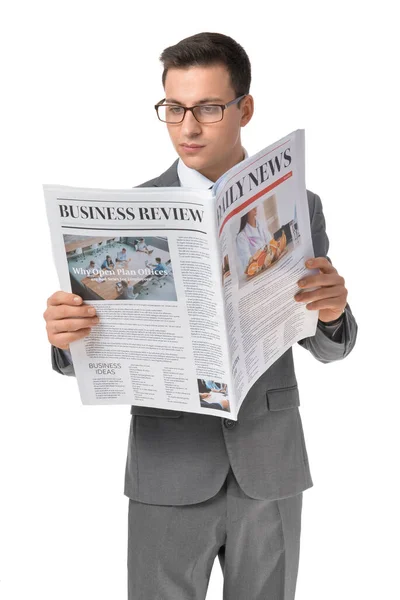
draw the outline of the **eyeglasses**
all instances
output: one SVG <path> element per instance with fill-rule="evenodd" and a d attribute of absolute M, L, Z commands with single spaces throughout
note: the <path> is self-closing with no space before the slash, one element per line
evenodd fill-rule
<path fill-rule="evenodd" d="M 165 99 L 162 100 L 154 106 L 159 120 L 163 122 L 176 124 L 181 123 L 184 119 L 187 111 L 191 111 L 196 120 L 201 123 L 213 123 L 221 121 L 223 118 L 225 109 L 237 103 L 246 96 L 246 94 L 240 96 L 224 105 L 219 104 L 197 105 L 190 107 L 186 107 L 174 104 L 163 104 Z"/>

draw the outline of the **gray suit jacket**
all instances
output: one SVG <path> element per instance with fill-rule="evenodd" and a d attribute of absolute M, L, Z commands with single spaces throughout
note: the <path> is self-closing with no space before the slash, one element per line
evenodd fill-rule
<path fill-rule="evenodd" d="M 299 409 L 300 401 L 291 347 L 267 370 L 251 388 L 241 406 L 237 422 L 219 416 L 203 415 L 179 411 L 132 406 L 125 476 L 124 493 L 130 498 L 149 504 L 174 505 L 198 503 L 215 495 L 222 485 L 231 465 L 238 482 L 245 493 L 254 499 L 279 499 L 297 494 L 313 486 Z M 357 324 L 348 303 L 343 318 L 342 340 L 334 341 L 322 327 L 318 326 L 315 335 L 297 342 L 321 362 L 326 363 L 345 358 L 353 349 L 357 335 Z M 320 197 L 307 190 L 313 245 L 315 256 L 327 256 L 329 244 L 325 229 L 325 222 Z M 177 171 L 178 158 L 163 174 L 136 187 L 157 187 L 180 186 Z M 62 352 L 52 346 L 52 365 L 55 370 L 66 375 L 74 375 L 73 365 L 68 364 Z"/>

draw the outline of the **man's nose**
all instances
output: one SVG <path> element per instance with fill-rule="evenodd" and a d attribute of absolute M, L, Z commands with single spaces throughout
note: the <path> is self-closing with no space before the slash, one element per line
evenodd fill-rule
<path fill-rule="evenodd" d="M 195 118 L 191 111 L 186 111 L 186 113 L 183 121 L 181 124 L 181 130 L 182 134 L 188 137 L 192 136 L 192 135 L 201 133 L 201 125 Z"/>

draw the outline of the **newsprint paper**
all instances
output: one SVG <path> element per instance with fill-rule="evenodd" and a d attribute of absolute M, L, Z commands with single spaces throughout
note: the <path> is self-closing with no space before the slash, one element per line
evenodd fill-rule
<path fill-rule="evenodd" d="M 182 187 L 142 188 L 118 190 L 88 189 L 45 184 L 44 190 L 54 258 L 62 290 L 80 295 L 86 304 L 94 305 L 100 320 L 87 337 L 69 345 L 83 404 L 129 404 L 229 417 L 235 421 L 247 392 L 260 376 L 292 345 L 301 339 L 315 334 L 319 311 L 308 311 L 305 304 L 294 301 L 298 280 L 309 271 L 304 264 L 307 258 L 314 256 L 305 183 L 304 130 L 298 130 L 229 169 L 208 191 Z"/>

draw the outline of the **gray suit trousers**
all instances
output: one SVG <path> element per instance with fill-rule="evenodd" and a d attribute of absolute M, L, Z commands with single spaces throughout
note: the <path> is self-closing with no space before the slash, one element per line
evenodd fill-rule
<path fill-rule="evenodd" d="M 231 468 L 223 485 L 216 495 L 200 503 L 185 505 L 159 505 L 143 503 L 129 499 L 128 560 L 128 600 L 205 600 L 214 558 L 218 556 L 224 577 L 223 600 L 294 600 L 299 561 L 302 501 L 303 493 L 277 500 L 256 500 L 241 491 Z"/>

